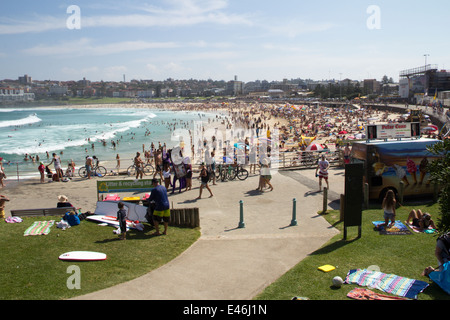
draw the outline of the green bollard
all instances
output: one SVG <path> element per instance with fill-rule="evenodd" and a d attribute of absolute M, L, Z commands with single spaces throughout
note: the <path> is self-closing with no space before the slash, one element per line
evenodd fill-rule
<path fill-rule="evenodd" d="M 240 219 L 239 223 L 238 228 L 245 228 L 245 226 L 243 214 L 243 202 L 241 199 L 239 203 L 240 205 Z"/>
<path fill-rule="evenodd" d="M 292 218 L 290 226 L 297 226 L 296 213 L 296 200 L 294 197 L 293 201 L 293 205 Z"/>

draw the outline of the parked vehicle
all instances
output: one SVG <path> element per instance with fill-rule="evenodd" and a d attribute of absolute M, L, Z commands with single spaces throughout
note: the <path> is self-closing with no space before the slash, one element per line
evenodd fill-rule
<path fill-rule="evenodd" d="M 404 188 L 403 195 L 408 196 L 433 194 L 434 189 L 431 183 L 427 166 L 438 157 L 430 153 L 427 149 L 427 147 L 439 142 L 439 140 L 422 138 L 418 139 L 405 139 L 399 140 L 395 139 L 379 141 L 357 141 L 352 144 L 351 158 L 353 163 L 358 163 L 362 162 L 364 165 L 364 182 L 367 182 L 369 186 L 369 199 L 383 199 L 387 191 L 391 189 L 397 196 L 400 189 L 400 182 L 404 182 Z"/>

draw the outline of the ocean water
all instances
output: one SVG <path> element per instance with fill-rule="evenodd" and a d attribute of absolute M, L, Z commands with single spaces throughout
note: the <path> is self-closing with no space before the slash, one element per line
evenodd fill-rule
<path fill-rule="evenodd" d="M 17 179 L 17 174 L 21 179 L 39 176 L 37 168 L 40 160 L 46 165 L 51 162 L 52 153 L 56 153 L 62 159 L 63 169 L 67 167 L 67 162 L 73 158 L 77 168 L 83 166 L 86 155 L 96 155 L 107 169 L 114 169 L 116 164 L 115 158 L 118 153 L 121 159 L 121 169 L 127 168 L 138 150 L 142 154 L 143 144 L 148 151 L 152 142 L 157 147 L 159 143 L 164 144 L 169 148 L 178 144 L 174 136 L 177 129 L 193 130 L 195 123 L 213 121 L 217 121 L 226 116 L 196 111 L 179 111 L 138 108 L 102 108 L 38 107 L 34 108 L 0 108 L 0 155 L 3 159 L 3 166 L 9 179 Z M 31 157 L 39 157 L 39 161 L 25 160 L 26 156 Z M 112 141 L 116 143 L 114 148 Z"/>

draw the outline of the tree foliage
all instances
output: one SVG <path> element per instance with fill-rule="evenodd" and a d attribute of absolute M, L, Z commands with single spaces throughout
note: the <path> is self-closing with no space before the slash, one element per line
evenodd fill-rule
<path fill-rule="evenodd" d="M 450 139 L 446 139 L 427 148 L 429 152 L 440 156 L 440 158 L 430 163 L 429 168 L 432 181 L 438 184 L 442 189 L 439 198 L 440 211 L 441 215 L 437 220 L 437 227 L 440 233 L 450 232 Z"/>

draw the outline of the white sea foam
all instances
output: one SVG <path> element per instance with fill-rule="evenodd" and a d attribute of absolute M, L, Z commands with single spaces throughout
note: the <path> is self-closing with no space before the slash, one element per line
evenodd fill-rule
<path fill-rule="evenodd" d="M 79 147 L 94 142 L 102 140 L 108 141 L 112 139 L 119 133 L 128 131 L 139 126 L 157 116 L 152 113 L 141 119 L 122 122 L 101 124 L 90 124 L 54 125 L 48 126 L 37 131 L 35 135 L 46 141 L 40 144 L 37 140 L 33 140 L 22 138 L 20 143 L 11 146 L 6 139 L 4 144 L 0 143 L 0 153 L 12 155 L 36 154 L 63 150 L 70 147 Z M 14 135 L 20 135 L 19 132 Z"/>
<path fill-rule="evenodd" d="M 0 121 L 0 128 L 6 127 L 17 126 L 26 125 L 36 123 L 42 121 L 36 114 L 33 114 L 21 119 L 15 120 Z"/>

